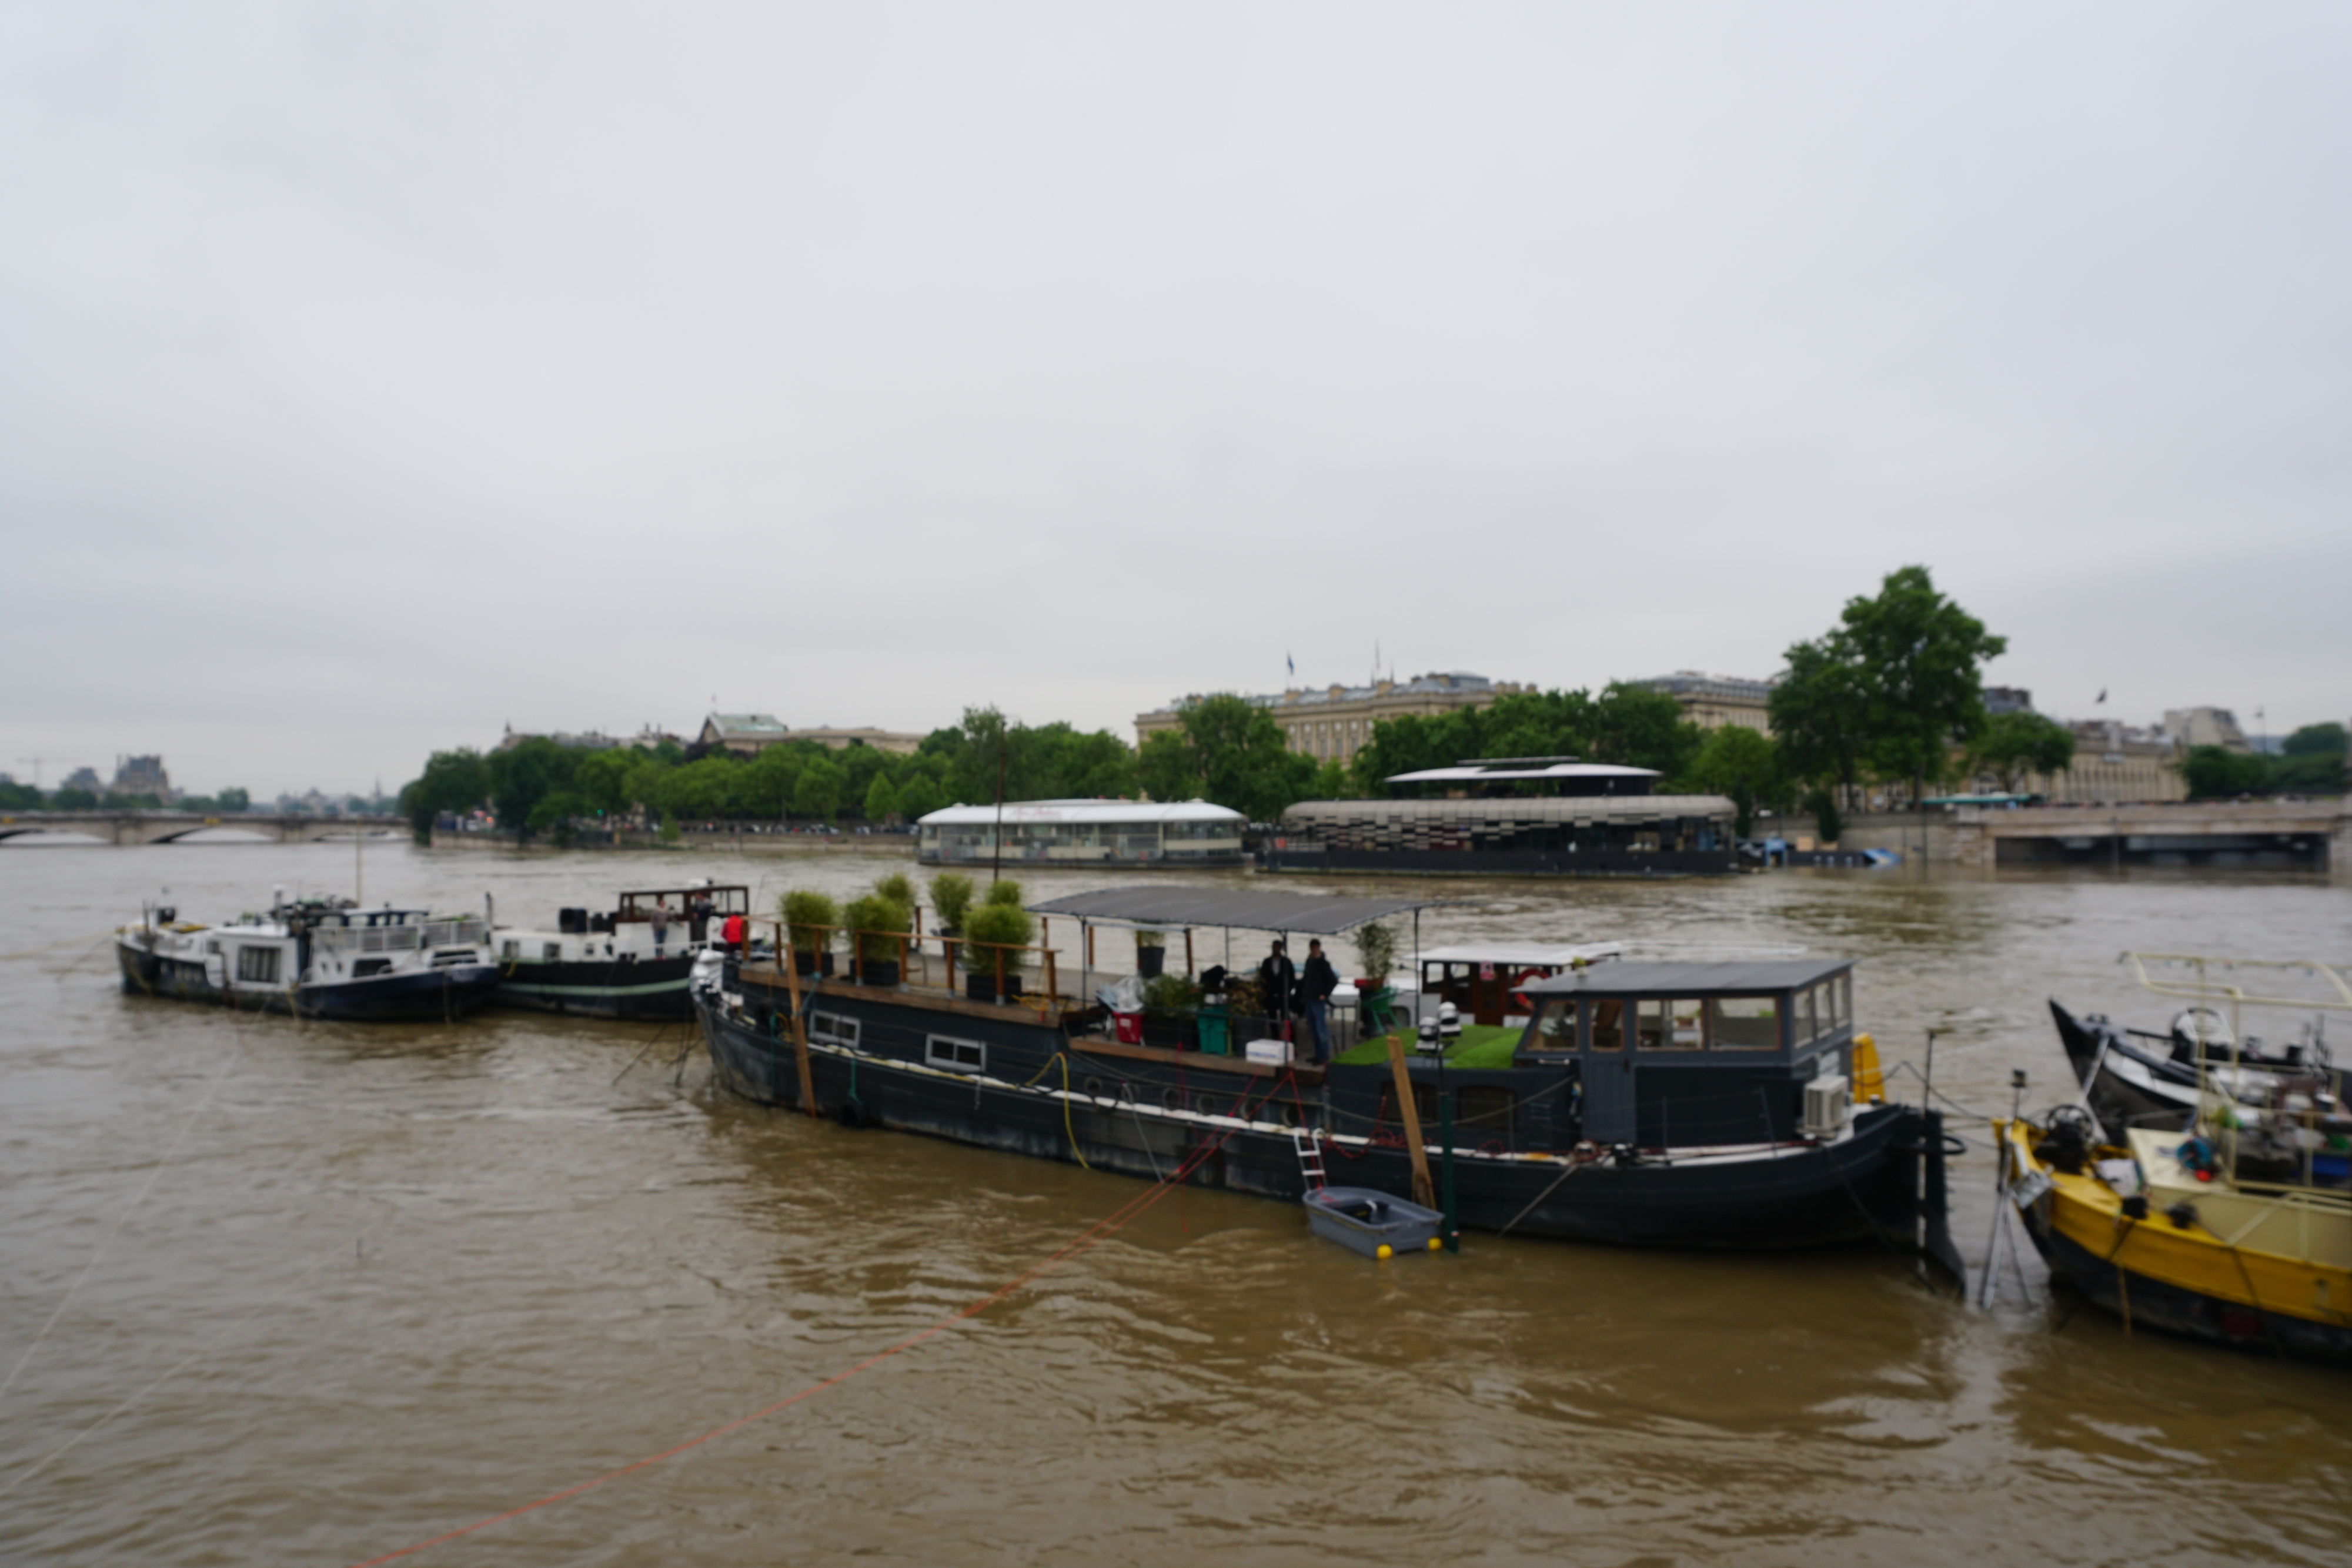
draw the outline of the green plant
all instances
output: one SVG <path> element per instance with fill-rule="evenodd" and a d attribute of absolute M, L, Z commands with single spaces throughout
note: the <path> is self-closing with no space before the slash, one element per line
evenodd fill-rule
<path fill-rule="evenodd" d="M 1136 928 L 1133 934 L 1134 943 L 1139 947 L 1165 947 L 1167 944 L 1166 935 L 1163 931 L 1148 928 Z"/>
<path fill-rule="evenodd" d="M 1016 879 L 1003 878 L 991 883 L 984 895 L 983 903 L 993 905 L 1003 905 L 1018 908 L 1023 904 L 1024 896 L 1022 885 Z"/>
<path fill-rule="evenodd" d="M 1374 981 L 1377 986 L 1387 986 L 1395 965 L 1399 944 L 1399 934 L 1391 922 L 1375 921 L 1360 927 L 1354 935 L 1360 960 L 1362 976 Z"/>
<path fill-rule="evenodd" d="M 1265 1011 L 1263 989 L 1254 976 L 1230 979 L 1224 993 L 1229 1011 L 1237 1016 L 1251 1017 L 1264 1016 Z"/>
<path fill-rule="evenodd" d="M 893 873 L 877 879 L 874 884 L 875 893 L 911 911 L 916 905 L 918 901 L 916 890 L 910 878 L 902 873 Z"/>
<path fill-rule="evenodd" d="M 952 933 L 960 930 L 974 902 L 977 888 L 970 876 L 957 873 L 943 873 L 932 877 L 929 885 L 931 900 L 943 931 Z"/>
<path fill-rule="evenodd" d="M 1188 976 L 1163 973 L 1148 981 L 1142 990 L 1146 1009 L 1163 1014 L 1189 1013 L 1197 1010 L 1201 1004 L 1202 993 L 1199 985 Z"/>
<path fill-rule="evenodd" d="M 814 890 L 794 889 L 782 895 L 778 909 L 787 925 L 792 947 L 798 953 L 816 953 L 830 945 L 831 931 L 841 924 L 837 904 L 830 896 Z"/>
<path fill-rule="evenodd" d="M 963 931 L 963 941 L 959 949 L 960 962 L 971 972 L 994 974 L 1000 949 L 1027 947 L 1034 934 L 1034 919 L 1017 904 L 985 903 L 971 912 Z M 1003 963 L 1008 973 L 1017 970 L 1024 956 L 1017 951 L 1003 953 Z"/>
<path fill-rule="evenodd" d="M 859 957 L 867 960 L 890 960 L 898 958 L 901 949 L 897 936 L 911 930 L 911 910 L 876 891 L 851 901 L 843 912 L 844 922 L 854 934 Z"/>

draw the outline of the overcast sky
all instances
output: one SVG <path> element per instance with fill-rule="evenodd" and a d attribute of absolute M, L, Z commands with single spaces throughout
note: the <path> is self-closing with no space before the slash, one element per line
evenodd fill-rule
<path fill-rule="evenodd" d="M 1573 687 L 1686 668 L 1761 676 L 1891 569 L 1917 561 L 2011 644 L 1989 673 L 2057 716 L 2156 721 L 2167 706 L 2215 703 L 2276 731 L 2352 715 L 2352 9 L 2340 5 L 105 5 L 79 0 L 0 9 L 0 747 L 18 779 L 156 749 L 185 789 L 397 788 L 431 751 L 520 729 L 692 730 L 709 706 L 922 731 L 991 701 L 1024 719 L 1116 727 L 1185 692 L 1364 681 L 1374 663 Z"/>

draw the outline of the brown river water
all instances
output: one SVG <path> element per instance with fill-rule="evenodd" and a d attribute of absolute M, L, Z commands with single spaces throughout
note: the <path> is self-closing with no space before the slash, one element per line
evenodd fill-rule
<path fill-rule="evenodd" d="M 264 907 L 271 886 L 349 892 L 350 846 L 0 847 L 0 1563 L 358 1564 L 685 1444 L 845 1372 L 991 1293 L 1149 1189 L 1127 1178 L 776 1113 L 717 1095 L 684 1030 L 497 1013 L 453 1026 L 304 1026 L 121 995 L 104 934 L 164 887 L 190 919 Z M 593 1490 L 400 1559 L 410 1563 L 2352 1563 L 2352 1377 L 2168 1343 L 2053 1298 L 2038 1264 L 1987 1313 L 1928 1292 L 1883 1250 L 1746 1257 L 1654 1254 L 1469 1235 L 1461 1255 L 1370 1263 L 1311 1238 L 1292 1205 L 1188 1191 L 949 1331 L 793 1404 Z M 2045 999 L 2159 1028 L 2171 1013 L 2116 962 L 2124 948 L 2352 960 L 2352 890 L 2303 878 L 2158 872 L 1965 873 L 1943 868 L 1639 883 L 1409 883 L 1383 889 L 1465 901 L 1423 916 L 1423 938 L 1629 939 L 1857 956 L 1857 1013 L 1890 1063 L 1915 1062 L 1937 1026 L 1936 1087 L 1972 1111 L 2007 1111 L 2011 1068 L 2031 1073 L 2030 1110 L 2063 1097 L 2064 1071 Z M 368 895 L 551 925 L 555 908 L 698 875 L 752 883 L 763 904 L 795 882 L 851 893 L 905 857 L 427 853 L 400 844 L 368 851 Z M 1995 1205 L 1981 1122 L 1954 1121 L 1973 1146 L 1954 1170 L 1956 1237 L 1980 1260 Z M 1031 876 L 1033 896 L 1103 886 L 1113 877 Z"/>

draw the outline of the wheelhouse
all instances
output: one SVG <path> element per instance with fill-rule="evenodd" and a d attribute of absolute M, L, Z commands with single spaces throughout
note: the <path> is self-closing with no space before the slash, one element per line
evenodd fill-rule
<path fill-rule="evenodd" d="M 1832 1134 L 1843 1126 L 1849 1111 L 1853 1046 L 1852 963 L 1848 959 L 1706 963 L 1614 962 L 1530 982 L 1519 988 L 1534 1009 L 1513 1061 L 1516 1066 L 1573 1065 L 1580 1088 L 1584 1136 L 1595 1142 L 1652 1147 L 1748 1143 Z"/>

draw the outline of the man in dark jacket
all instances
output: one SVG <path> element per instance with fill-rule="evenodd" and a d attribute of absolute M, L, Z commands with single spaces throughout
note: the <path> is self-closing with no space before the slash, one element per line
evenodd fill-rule
<path fill-rule="evenodd" d="M 1299 994 L 1307 1015 L 1313 1043 L 1313 1061 L 1318 1064 L 1328 1061 L 1331 1052 L 1328 1019 L 1328 999 L 1338 987 L 1339 977 L 1325 955 L 1319 939 L 1310 939 L 1308 955 L 1299 978 Z"/>
<path fill-rule="evenodd" d="M 1278 1026 L 1282 1039 L 1289 1039 L 1289 1020 L 1297 988 L 1297 969 L 1286 955 L 1283 942 L 1275 940 L 1268 957 L 1259 967 L 1258 980 L 1266 1013 Z"/>

